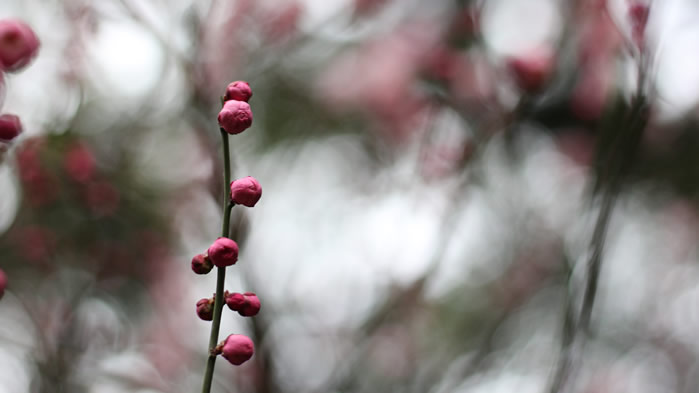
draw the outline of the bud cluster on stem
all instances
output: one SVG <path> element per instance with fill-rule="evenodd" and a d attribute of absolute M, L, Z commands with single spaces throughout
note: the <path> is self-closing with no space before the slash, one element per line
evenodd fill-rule
<path fill-rule="evenodd" d="M 194 256 L 191 262 L 193 272 L 201 275 L 209 273 L 215 266 L 217 270 L 217 282 L 216 291 L 213 297 L 201 299 L 196 303 L 197 315 L 203 320 L 212 322 L 207 363 L 205 372 L 202 393 L 210 393 L 216 356 L 221 355 L 233 365 L 242 365 L 254 355 L 254 345 L 251 339 L 241 334 L 231 334 L 223 342 L 218 343 L 219 330 L 224 304 L 244 318 L 258 315 L 261 305 L 257 295 L 251 292 L 239 293 L 230 293 L 224 290 L 226 268 L 234 265 L 238 262 L 239 246 L 234 240 L 229 238 L 229 225 L 231 209 L 236 205 L 252 207 L 259 201 L 262 191 L 259 181 L 249 176 L 231 182 L 230 175 L 230 158 L 228 135 L 240 134 L 251 126 L 253 118 L 251 108 L 247 101 L 252 97 L 252 90 L 247 82 L 237 81 L 228 85 L 223 100 L 223 107 L 219 113 L 218 118 L 223 144 L 225 193 L 223 202 L 222 233 L 205 252 Z"/>

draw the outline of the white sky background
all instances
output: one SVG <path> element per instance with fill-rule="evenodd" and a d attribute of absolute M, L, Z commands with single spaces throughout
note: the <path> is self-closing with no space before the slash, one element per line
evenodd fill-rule
<path fill-rule="evenodd" d="M 302 309 L 303 319 L 332 328 L 358 323 L 390 282 L 408 283 L 423 274 L 435 242 L 450 183 L 428 184 L 412 181 L 413 156 L 408 156 L 377 175 L 361 165 L 365 158 L 357 140 L 338 138 L 293 147 L 259 156 L 251 156 L 244 147 L 237 151 L 241 175 L 252 174 L 262 182 L 265 192 L 259 206 L 248 212 L 253 229 L 240 261 L 263 288 L 245 288 L 263 293 L 271 302 L 292 304 Z M 492 223 L 499 201 L 508 201 L 512 195 L 566 236 L 570 248 L 582 248 L 580 234 L 589 233 L 590 219 L 579 215 L 586 178 L 561 156 L 547 137 L 527 132 L 524 138 L 531 147 L 525 165 L 513 174 L 505 168 L 498 143 L 488 148 L 490 190 L 467 193 L 468 203 L 457 228 L 456 241 L 431 285 L 430 296 L 439 297 L 463 281 L 474 283 L 500 272 L 495 253 L 502 234 Z M 29 16 L 20 0 L 0 3 L 0 17 L 21 16 L 34 26 L 43 44 L 37 61 L 22 73 L 8 77 L 8 92 L 3 110 L 21 115 L 29 135 L 40 133 L 43 124 L 70 117 L 78 101 L 54 72 L 61 68 L 65 26 L 53 16 L 56 11 L 50 4 Z M 109 106 L 109 96 L 137 107 L 162 77 L 165 54 L 150 33 L 122 17 L 115 17 L 105 23 L 90 48 L 90 78 L 100 81 L 94 98 Z M 657 85 L 665 117 L 680 116 L 695 106 L 699 97 L 699 6 L 691 0 L 657 0 L 648 29 L 659 46 Z M 647 235 L 642 229 L 655 226 L 660 218 L 653 213 L 640 217 L 637 210 L 629 210 L 618 219 L 630 224 L 612 245 L 603 288 L 628 287 L 625 297 L 603 297 L 601 305 L 608 315 L 622 321 L 637 321 L 645 311 L 639 308 L 645 293 L 644 277 L 656 270 L 668 251 L 660 246 L 654 258 L 632 244 Z M 549 0 L 489 0 L 484 25 L 490 46 L 495 54 L 506 54 L 553 39 L 559 28 L 556 6 Z M 200 208 L 178 212 L 177 220 L 182 223 L 183 261 L 204 249 L 218 233 L 218 205 L 205 194 L 194 194 L 192 205 Z M 202 159 L 199 167 L 190 161 L 158 164 L 150 150 L 162 145 L 163 135 L 154 135 L 142 154 L 152 177 L 174 186 L 204 178 L 212 162 Z M 482 386 L 464 386 L 462 392 L 511 391 L 513 385 L 522 384 L 529 391 L 539 391 L 540 377 L 504 374 L 485 381 Z M 0 167 L 0 190 L 11 197 L 0 199 L 0 232 L 10 224 L 17 202 L 12 172 Z M 348 3 L 314 0 L 305 2 L 308 8 L 301 27 L 309 30 Z M 214 277 L 196 280 L 178 310 L 194 317 L 192 303 L 214 288 Z M 28 380 L 16 377 L 16 370 L 0 366 L 0 393 L 20 393 Z M 317 384 L 323 382 L 305 379 L 315 365 L 300 363 L 285 371 L 290 385 Z M 348 176 L 366 176 L 376 191 L 357 190 L 338 180 Z M 323 29 L 323 35 L 340 40 L 371 33 L 371 25 L 353 32 L 333 31 L 332 26 Z M 142 8 L 165 32 L 181 10 L 179 1 L 163 19 Z M 684 306 L 667 311 L 679 324 L 699 325 L 697 318 L 683 314 Z M 680 295 L 675 303 L 698 309 L 699 297 L 695 292 Z M 167 146 L 170 151 L 186 151 L 192 139 L 182 138 Z M 326 353 L 319 346 L 317 355 L 332 365 L 340 361 L 338 353 Z M 238 320 L 225 319 L 222 332 L 244 329 Z M 200 323 L 199 342 L 206 343 L 208 324 Z M 290 326 L 289 334 L 303 335 L 303 326 Z M 0 305 L 0 319 L 16 318 Z M 234 274 L 227 287 L 236 288 L 242 285 Z M 0 365 L 9 362 L 5 352 L 0 352 Z M 284 347 L 291 355 L 304 348 Z M 395 13 L 379 17 L 393 21 Z M 171 75 L 175 87 L 181 75 Z M 186 42 L 175 41 L 177 47 L 186 47 Z M 94 392 L 108 392 L 107 386 Z"/>

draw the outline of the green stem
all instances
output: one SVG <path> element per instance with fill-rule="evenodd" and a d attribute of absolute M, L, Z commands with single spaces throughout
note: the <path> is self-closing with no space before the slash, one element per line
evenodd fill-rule
<path fill-rule="evenodd" d="M 210 393 L 213 378 L 213 374 L 217 355 L 214 350 L 218 343 L 221 318 L 224 302 L 224 290 L 226 267 L 217 267 L 217 281 L 214 308 L 214 312 L 209 343 L 209 351 L 202 389 L 202 393 Z M 222 128 L 221 131 L 224 161 L 224 182 L 223 205 L 222 228 L 221 237 L 229 237 L 230 214 L 234 204 L 230 201 L 229 188 L 230 180 L 231 176 L 230 171 L 230 153 L 228 135 Z"/>

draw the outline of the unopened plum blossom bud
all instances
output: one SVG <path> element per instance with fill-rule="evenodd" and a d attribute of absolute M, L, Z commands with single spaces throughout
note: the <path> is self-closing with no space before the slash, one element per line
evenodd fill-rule
<path fill-rule="evenodd" d="M 262 190 L 261 186 L 257 180 L 250 176 L 249 176 L 235 180 L 230 184 L 231 202 L 249 207 L 253 207 L 259 200 L 262 194 Z"/>
<path fill-rule="evenodd" d="M 226 303 L 231 310 L 236 311 L 242 310 L 246 303 L 246 299 L 244 295 L 240 293 L 231 293 L 226 298 Z"/>
<path fill-rule="evenodd" d="M 254 345 L 251 339 L 245 335 L 233 334 L 227 337 L 222 346 L 221 351 L 222 356 L 234 365 L 241 365 L 252 357 L 254 353 Z"/>
<path fill-rule="evenodd" d="M 239 134 L 251 126 L 253 119 L 252 112 L 250 106 L 247 102 L 236 100 L 227 100 L 218 115 L 218 124 L 229 134 Z"/>
<path fill-rule="evenodd" d="M 226 101 L 230 100 L 234 100 L 247 102 L 251 98 L 253 94 L 251 89 L 248 83 L 244 81 L 237 81 L 230 83 L 227 87 L 225 97 Z"/>
<path fill-rule="evenodd" d="M 247 317 L 251 317 L 256 315 L 260 312 L 261 304 L 255 293 L 249 292 L 244 293 L 245 302 L 242 308 L 237 311 L 242 316 Z"/>
<path fill-rule="evenodd" d="M 523 55 L 511 57 L 507 59 L 507 67 L 512 74 L 518 87 L 524 91 L 530 93 L 534 93 L 540 90 L 548 80 L 553 68 L 553 57 L 549 50 L 539 49 Z"/>
<path fill-rule="evenodd" d="M 239 250 L 237 243 L 229 238 L 219 237 L 209 248 L 207 253 L 209 258 L 214 265 L 221 267 L 231 266 L 237 262 Z"/>
<path fill-rule="evenodd" d="M 7 277 L 3 270 L 0 269 L 0 299 L 2 299 L 5 290 L 7 286 Z"/>
<path fill-rule="evenodd" d="M 22 131 L 22 125 L 20 120 L 18 116 L 10 114 L 4 114 L 0 116 L 0 141 L 9 141 L 17 137 Z"/>
<path fill-rule="evenodd" d="M 214 305 L 214 298 L 205 298 L 199 300 L 196 304 L 196 311 L 199 318 L 206 321 L 210 321 L 213 319 Z"/>
<path fill-rule="evenodd" d="M 30 63 L 32 59 L 36 56 L 40 44 L 38 38 L 30 27 L 21 21 L 9 19 L 7 20 L 0 20 L 0 67 L 7 72 L 17 71 Z"/>
<path fill-rule="evenodd" d="M 213 268 L 213 264 L 212 263 L 206 254 L 199 254 L 194 256 L 191 262 L 191 267 L 194 273 L 199 274 L 206 274 L 210 272 Z"/>

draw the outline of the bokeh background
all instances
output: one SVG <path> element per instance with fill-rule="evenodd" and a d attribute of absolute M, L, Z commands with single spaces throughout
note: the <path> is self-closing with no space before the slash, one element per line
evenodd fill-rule
<path fill-rule="evenodd" d="M 210 323 L 196 318 L 195 302 L 215 291 L 215 275 L 196 276 L 189 262 L 219 235 L 222 158 L 216 115 L 227 83 L 245 79 L 252 87 L 253 127 L 231 139 L 234 177 L 255 176 L 265 189 L 255 209 L 234 208 L 232 224 L 242 257 L 228 273 L 226 289 L 257 292 L 263 304 L 259 316 L 244 319 L 224 310 L 221 334 L 242 333 L 252 336 L 258 350 L 251 361 L 237 368 L 219 359 L 214 380 L 215 392 L 522 392 L 546 392 L 559 360 L 566 304 L 579 304 L 592 230 L 599 208 L 593 187 L 609 156 L 620 154 L 609 143 L 620 130 L 637 75 L 625 0 L 263 0 L 2 0 L 0 18 L 21 18 L 34 28 L 42 43 L 38 58 L 24 72 L 5 76 L 3 111 L 19 114 L 26 132 L 4 150 L 0 172 L 0 267 L 9 275 L 9 288 L 0 304 L 0 393 L 199 392 L 204 368 Z M 651 116 L 637 155 L 619 190 L 609 229 L 592 326 L 570 392 L 693 393 L 699 380 L 699 128 L 699 6 L 692 0 L 654 1 L 647 27 Z M 553 65 L 542 90 L 530 95 L 519 88 L 507 61 L 548 52 Z"/>

